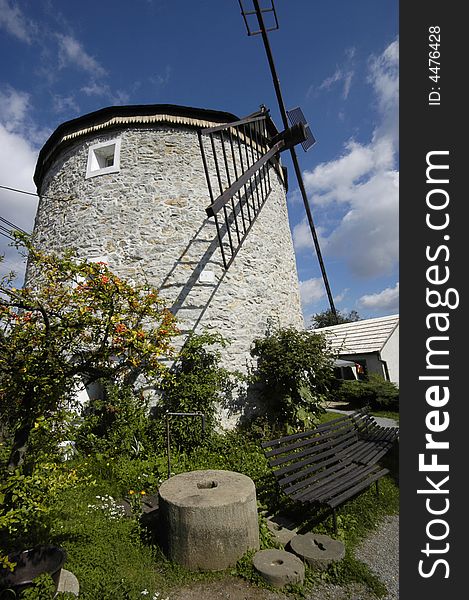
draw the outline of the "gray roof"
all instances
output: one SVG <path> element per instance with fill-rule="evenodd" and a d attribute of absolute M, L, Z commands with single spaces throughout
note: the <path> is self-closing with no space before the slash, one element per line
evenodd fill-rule
<path fill-rule="evenodd" d="M 369 353 L 372 352 L 380 352 L 391 335 L 397 327 L 399 323 L 399 315 L 392 315 L 383 317 L 363 320 L 311 330 L 315 333 L 325 333 L 333 349 L 339 351 L 340 355 Z"/>

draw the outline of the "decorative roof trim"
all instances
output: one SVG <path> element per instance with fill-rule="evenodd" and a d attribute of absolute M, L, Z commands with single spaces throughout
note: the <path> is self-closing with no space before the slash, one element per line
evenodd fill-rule
<path fill-rule="evenodd" d="M 199 128 L 214 127 L 220 124 L 219 123 L 186 117 L 175 116 L 164 114 L 159 114 L 155 115 L 116 117 L 104 122 L 64 135 L 57 145 L 64 142 L 89 133 L 117 125 L 136 124 L 166 123 L 185 125 Z"/>
<path fill-rule="evenodd" d="M 205 109 L 198 109 L 174 105 L 138 105 L 136 106 L 128 106 L 108 107 L 82 116 L 61 124 L 53 133 L 40 151 L 34 175 L 34 179 L 39 192 L 44 172 L 47 168 L 48 164 L 59 147 L 87 134 L 115 127 L 123 126 L 148 125 L 162 123 L 203 129 L 213 127 L 238 120 L 238 117 L 230 113 Z M 286 175 L 280 165 L 277 171 L 285 186 L 287 185 Z M 277 131 L 274 124 L 269 118 L 269 129 Z M 211 119 L 198 118 L 199 116 L 213 117 Z M 179 114 L 171 114 L 171 110 Z M 89 126 L 77 128 L 85 124 Z"/>

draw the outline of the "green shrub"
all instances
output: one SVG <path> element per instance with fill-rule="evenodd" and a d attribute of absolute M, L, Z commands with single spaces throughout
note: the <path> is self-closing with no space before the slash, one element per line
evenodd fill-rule
<path fill-rule="evenodd" d="M 51 525 L 51 510 L 55 500 L 63 490 L 75 487 L 80 477 L 76 470 L 71 468 L 67 465 L 40 461 L 35 465 L 31 472 L 25 472 L 24 468 L 17 468 L 14 472 L 4 471 L 0 486 L 0 556 L 3 549 L 10 550 L 9 546 L 15 540 L 27 545 L 31 545 L 45 541 Z"/>
<path fill-rule="evenodd" d="M 365 381 L 343 381 L 337 392 L 339 400 L 357 407 L 369 406 L 375 410 L 381 410 L 385 409 L 398 411 L 399 405 L 399 390 L 396 385 L 391 382 L 387 381 L 382 377 L 376 374 L 370 373 Z"/>
<path fill-rule="evenodd" d="M 142 456 L 150 444 L 148 437 L 148 409 L 147 402 L 141 393 L 135 393 L 130 386 L 120 386 L 107 382 L 103 382 L 104 398 L 91 400 L 84 410 L 83 420 L 76 434 L 77 448 L 86 454 L 102 454 L 108 457 L 124 454 L 130 457 Z"/>
<path fill-rule="evenodd" d="M 154 412 L 159 430 L 164 426 L 164 416 L 166 412 L 199 412 L 205 414 L 205 434 L 202 433 L 201 418 L 171 418 L 171 440 L 179 449 L 188 451 L 209 441 L 217 423 L 217 407 L 228 400 L 240 379 L 240 373 L 231 372 L 220 366 L 221 354 L 217 347 L 225 347 L 227 342 L 220 334 L 206 332 L 201 334 L 193 334 L 189 336 L 172 368 L 172 377 L 166 382 L 161 399 Z"/>
<path fill-rule="evenodd" d="M 51 600 L 54 598 L 55 590 L 55 584 L 50 574 L 46 573 L 40 575 L 33 580 L 31 587 L 26 588 L 20 595 L 20 600 Z"/>
<path fill-rule="evenodd" d="M 312 424 L 315 417 L 323 411 L 321 406 L 324 400 L 328 398 L 333 379 L 333 361 L 335 357 L 330 349 L 324 336 L 306 331 L 298 331 L 292 328 L 284 328 L 275 331 L 264 338 L 254 340 L 251 355 L 257 358 L 257 367 L 254 372 L 254 379 L 261 384 L 262 393 L 266 401 L 266 418 L 271 424 L 289 431 L 295 428 L 303 428 Z"/>

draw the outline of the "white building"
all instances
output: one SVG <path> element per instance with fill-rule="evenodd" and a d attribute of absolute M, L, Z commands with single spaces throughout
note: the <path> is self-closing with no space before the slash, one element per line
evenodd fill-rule
<path fill-rule="evenodd" d="M 316 333 L 324 333 L 331 344 L 332 349 L 338 352 L 340 359 L 352 361 L 361 365 L 367 373 L 378 373 L 387 380 L 399 385 L 399 315 L 392 315 L 384 317 L 362 320 L 312 330 Z"/>

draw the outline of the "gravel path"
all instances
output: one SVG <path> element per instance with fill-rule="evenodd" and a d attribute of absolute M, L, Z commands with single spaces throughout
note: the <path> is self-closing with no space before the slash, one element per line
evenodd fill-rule
<path fill-rule="evenodd" d="M 387 516 L 376 532 L 366 539 L 356 551 L 356 557 L 367 564 L 386 586 L 388 590 L 388 594 L 385 600 L 398 600 L 399 596 L 399 515 Z"/>

